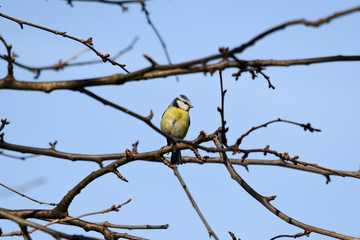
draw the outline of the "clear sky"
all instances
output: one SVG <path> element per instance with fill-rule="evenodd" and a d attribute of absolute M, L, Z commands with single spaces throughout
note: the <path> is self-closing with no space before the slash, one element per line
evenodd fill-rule
<path fill-rule="evenodd" d="M 256 132 L 245 138 L 242 148 L 262 148 L 268 145 L 275 150 L 301 156 L 299 160 L 338 170 L 357 171 L 360 166 L 358 155 L 360 111 L 359 107 L 360 73 L 359 62 L 343 62 L 291 67 L 270 67 L 265 70 L 276 90 L 269 89 L 264 78 L 253 79 L 245 72 L 237 82 L 231 75 L 237 69 L 227 69 L 224 73 L 224 86 L 228 91 L 225 104 L 225 114 L 229 129 L 228 140 L 232 143 L 243 133 L 252 127 L 279 118 L 305 123 L 321 129 L 322 133 L 309 133 L 295 126 L 278 123 Z M 0 90 L 0 118 L 6 118 L 12 123 L 4 129 L 6 142 L 35 147 L 47 148 L 49 142 L 58 141 L 57 150 L 65 152 L 91 154 L 121 153 L 139 139 L 138 152 L 156 150 L 165 145 L 166 140 L 139 120 L 103 105 L 78 92 L 62 90 L 50 93 Z M 219 46 L 237 47 L 261 32 L 286 21 L 302 18 L 315 20 L 358 5 L 358 1 L 345 0 L 293 1 L 179 1 L 156 0 L 146 3 L 151 18 L 166 42 L 173 64 L 216 54 Z M 170 224 L 168 230 L 118 230 L 134 235 L 151 239 L 209 239 L 206 230 L 172 171 L 162 164 L 137 161 L 118 169 L 130 182 L 123 182 L 111 173 L 91 183 L 71 204 L 70 215 L 75 216 L 105 209 L 114 204 L 120 204 L 131 198 L 131 203 L 121 208 L 119 212 L 85 218 L 90 221 L 107 221 L 119 224 Z M 128 4 L 129 10 L 123 13 L 120 7 L 103 4 L 74 2 L 74 8 L 59 0 L 38 1 L 10 0 L 1 2 L 0 12 L 13 17 L 61 31 L 82 39 L 93 38 L 95 48 L 102 53 L 114 54 L 128 46 L 135 37 L 140 37 L 133 49 L 117 60 L 133 71 L 149 66 L 149 62 L 141 56 L 145 53 L 161 64 L 167 64 L 163 49 L 146 20 L 139 4 Z M 324 176 L 279 167 L 251 166 L 249 172 L 237 165 L 238 173 L 259 193 L 266 196 L 278 195 L 273 204 L 287 215 L 311 225 L 360 238 L 359 214 L 360 183 L 358 179 L 334 177 L 327 186 Z M 178 168 L 208 222 L 220 239 L 231 239 L 227 231 L 232 231 L 240 239 L 269 239 L 280 234 L 295 234 L 303 231 L 286 223 L 268 211 L 231 179 L 222 164 L 184 164 Z M 190 111 L 191 125 L 186 139 L 191 140 L 197 137 L 201 129 L 210 134 L 221 125 L 217 108 L 220 104 L 219 75 L 192 74 L 181 76 L 178 82 L 172 77 L 129 83 L 119 86 L 92 87 L 88 89 L 103 97 L 142 115 L 148 115 L 151 109 L 154 113 L 153 123 L 159 125 L 162 113 L 178 94 L 187 94 L 195 108 Z M 240 55 L 238 59 L 289 59 L 360 54 L 360 13 L 354 13 L 317 28 L 294 26 L 270 35 Z M 95 163 L 76 162 L 48 157 L 36 157 L 23 161 L 0 156 L 0 182 L 16 189 L 29 186 L 24 193 L 36 199 L 47 202 L 57 202 L 82 179 L 99 167 Z M 18 62 L 32 66 L 47 66 L 68 59 L 85 48 L 81 43 L 26 26 L 22 29 L 15 23 L 0 17 L 0 33 L 13 47 Z M 107 63 L 81 67 L 71 67 L 58 71 L 45 71 L 35 80 L 34 73 L 15 67 L 15 78 L 24 81 L 49 81 L 82 79 L 124 73 L 121 69 Z M 46 208 L 0 188 L 0 206 L 11 209 Z M 101 237 L 98 233 L 60 226 L 54 228 L 65 232 Z M 4 233 L 19 229 L 16 225 L 0 219 L 0 226 Z M 91 52 L 87 52 L 75 61 L 99 59 Z M 0 63 L 0 77 L 6 76 L 6 62 Z M 330 239 L 313 232 L 308 239 Z M 46 234 L 38 233 L 35 238 L 52 239 Z M 262 154 L 253 154 L 248 158 L 265 158 Z M 182 156 L 193 156 L 192 152 L 184 151 Z M 1 45 L 0 54 L 6 53 Z M 6 150 L 7 154 L 20 155 Z"/>

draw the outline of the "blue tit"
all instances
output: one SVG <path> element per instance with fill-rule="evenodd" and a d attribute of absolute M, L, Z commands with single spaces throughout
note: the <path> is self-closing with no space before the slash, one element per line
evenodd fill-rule
<path fill-rule="evenodd" d="M 186 135 L 190 125 L 189 109 L 193 107 L 189 99 L 184 95 L 180 95 L 172 101 L 169 106 L 165 111 L 162 116 L 161 122 L 160 124 L 161 130 L 173 137 L 183 139 Z M 171 164 L 183 164 L 181 157 L 180 150 L 177 150 L 171 153 Z M 167 138 L 167 146 L 171 145 L 171 141 Z"/>

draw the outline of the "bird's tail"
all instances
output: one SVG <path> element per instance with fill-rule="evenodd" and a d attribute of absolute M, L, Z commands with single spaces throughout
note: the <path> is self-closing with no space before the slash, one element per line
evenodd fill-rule
<path fill-rule="evenodd" d="M 181 156 L 180 150 L 176 150 L 175 152 L 172 152 L 171 157 L 171 164 L 177 164 L 175 165 L 183 164 L 183 162 Z"/>

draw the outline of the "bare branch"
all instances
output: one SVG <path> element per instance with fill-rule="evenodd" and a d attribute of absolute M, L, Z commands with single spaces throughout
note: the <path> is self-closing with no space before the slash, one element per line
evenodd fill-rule
<path fill-rule="evenodd" d="M 203 215 L 200 210 L 192 196 L 189 190 L 181 176 L 176 166 L 172 166 L 171 168 L 172 168 L 176 177 L 177 177 L 181 184 L 189 199 L 192 205 L 201 219 L 208 231 L 209 235 L 209 237 L 213 237 L 214 239 L 219 240 L 219 239 L 213 231 Z"/>
<path fill-rule="evenodd" d="M 275 160 L 247 159 L 230 159 L 232 164 L 241 165 L 247 168 L 250 165 L 260 165 L 277 166 L 310 172 L 323 175 L 328 179 L 331 175 L 360 178 L 360 171 L 345 171 L 333 170 L 317 166 L 316 168 L 310 163 L 300 162 L 303 164 L 296 164 L 288 163 L 281 159 Z M 55 150 L 23 146 L 0 142 L 0 148 L 15 151 L 26 153 L 30 153 L 54 157 L 62 159 L 67 159 L 73 161 L 85 161 L 99 163 L 103 161 L 114 160 L 126 157 L 126 154 L 122 153 L 116 154 L 102 154 L 96 155 L 78 154 L 59 152 Z M 163 162 L 153 156 L 157 156 L 161 153 L 171 152 L 171 147 L 167 147 L 151 152 L 146 152 L 133 156 L 133 160 L 142 160 L 156 162 Z M 183 161 L 186 163 L 196 163 L 200 164 L 209 163 L 222 163 L 221 158 L 213 158 L 183 157 Z M 178 145 L 181 147 L 187 145 Z M 188 146 L 191 150 L 193 149 Z"/>
<path fill-rule="evenodd" d="M 292 235 L 279 235 L 272 238 L 269 240 L 273 240 L 284 237 L 291 238 L 298 238 L 304 236 L 305 236 L 309 237 L 311 232 L 312 231 L 308 231 L 306 229 L 303 233 L 299 233 Z"/>
<path fill-rule="evenodd" d="M 14 80 L 13 73 L 13 63 L 15 59 L 15 56 L 11 53 L 12 45 L 8 45 L 3 37 L 0 34 L 0 40 L 4 45 L 7 51 L 7 56 L 6 54 L 3 58 L 8 62 L 8 72 L 7 77 L 6 77 L 8 81 L 12 81 Z"/>
<path fill-rule="evenodd" d="M 240 62 L 236 61 L 224 60 L 214 64 L 204 64 L 198 66 L 199 62 L 207 60 L 204 58 L 199 60 L 170 65 L 161 65 L 148 67 L 131 73 L 132 74 L 117 74 L 105 77 L 93 78 L 76 80 L 62 81 L 37 82 L 21 81 L 7 82 L 3 80 L 0 80 L 0 89 L 29 90 L 49 93 L 55 90 L 62 90 L 66 89 L 71 90 L 77 90 L 89 86 L 121 85 L 129 82 L 159 78 L 164 78 L 169 76 L 195 73 L 212 72 L 219 69 L 236 68 L 243 68 L 247 66 L 257 67 L 261 66 L 266 67 L 277 66 L 279 67 L 301 65 L 308 65 L 318 63 L 350 61 L 360 61 L 360 56 L 340 56 L 336 56 L 288 60 L 253 60 L 247 61 L 243 60 Z"/>
<path fill-rule="evenodd" d="M 69 59 L 54 65 L 45 66 L 41 67 L 33 67 L 20 63 L 15 59 L 14 63 L 12 64 L 16 66 L 27 70 L 36 73 L 35 78 L 34 76 L 35 79 L 39 78 L 41 72 L 49 70 L 53 70 L 57 71 L 68 67 L 85 66 L 87 65 L 103 63 L 103 61 L 101 60 L 95 60 L 83 61 L 71 63 L 69 62 L 71 61 L 81 53 L 82 53 L 89 50 L 88 48 L 77 54 Z M 111 58 L 110 59 L 114 61 L 121 56 L 126 53 L 132 50 L 139 38 L 135 37 L 127 47 L 121 50 L 117 53 Z M 4 56 L 0 56 L 0 58 L 6 60 Z"/>
<path fill-rule="evenodd" d="M 101 223 L 95 223 L 97 224 L 106 227 L 113 228 L 130 229 L 128 230 L 139 229 L 166 229 L 170 226 L 168 224 L 164 225 L 124 225 L 112 224 L 107 222 L 103 222 Z"/>
<path fill-rule="evenodd" d="M 255 199 L 271 212 L 278 217 L 288 223 L 296 226 L 301 228 L 305 230 L 315 232 L 324 235 L 340 239 L 349 240 L 360 240 L 360 238 L 353 237 L 344 235 L 334 232 L 312 226 L 298 221 L 286 215 L 272 205 L 272 204 L 269 202 L 275 198 L 275 196 L 267 197 L 262 196 L 247 184 L 235 170 L 229 160 L 228 162 L 226 153 L 219 153 L 226 167 L 227 168 L 232 179 L 239 183 L 240 186 Z M 219 148 L 221 148 L 221 144 L 217 137 L 215 137 L 214 140 L 215 145 Z"/>
<path fill-rule="evenodd" d="M 322 130 L 313 128 L 310 123 L 304 124 L 297 123 L 292 121 L 285 120 L 278 118 L 278 119 L 270 121 L 258 126 L 254 127 L 253 127 L 245 133 L 239 138 L 237 140 L 235 144 L 235 147 L 237 147 L 242 144 L 242 140 L 252 132 L 261 128 L 265 128 L 266 127 L 270 124 L 278 122 L 282 122 L 300 126 L 301 127 L 305 130 L 304 131 L 308 130 L 311 132 L 319 132 Z"/>
<path fill-rule="evenodd" d="M 100 3 L 109 4 L 118 5 L 122 7 L 125 12 L 127 9 L 128 8 L 124 7 L 124 4 L 139 3 L 141 3 L 145 1 L 146 0 L 132 0 L 124 1 L 106 0 L 63 0 L 68 2 L 68 4 L 72 6 L 72 2 L 89 2 Z"/>
<path fill-rule="evenodd" d="M 336 13 L 324 18 L 314 21 L 309 21 L 305 19 L 294 20 L 292 21 L 286 22 L 270 29 L 260 34 L 252 39 L 248 42 L 236 48 L 235 48 L 229 52 L 230 56 L 236 53 L 240 53 L 242 52 L 249 47 L 253 45 L 258 41 L 271 34 L 280 30 L 284 29 L 289 26 L 296 25 L 303 25 L 307 26 L 318 27 L 324 23 L 328 23 L 332 20 L 339 17 L 344 16 L 357 11 L 360 11 L 360 7 L 356 7 L 354 8 Z"/>
<path fill-rule="evenodd" d="M 108 57 L 111 55 L 107 54 L 103 55 L 103 54 L 99 52 L 93 47 L 92 46 L 93 44 L 92 39 L 90 36 L 87 40 L 83 40 L 69 35 L 64 32 L 59 31 L 51 29 L 38 25 L 28 22 L 11 17 L 4 14 L 0 13 L 0 17 L 2 17 L 8 19 L 17 23 L 20 25 L 21 29 L 23 29 L 23 25 L 26 25 L 39 29 L 58 35 L 60 35 L 66 38 L 68 38 L 81 43 L 83 44 L 90 49 L 97 55 L 101 58 L 103 62 L 109 62 L 113 65 L 115 65 L 121 67 L 125 72 L 130 73 L 127 69 L 126 69 L 124 64 L 120 64 L 115 61 L 112 60 Z"/>
<path fill-rule="evenodd" d="M 1 218 L 5 218 L 13 221 L 19 224 L 20 225 L 26 226 L 30 226 L 38 229 L 51 235 L 55 238 L 57 239 L 61 238 L 70 239 L 89 240 L 95 240 L 95 238 L 92 238 L 79 235 L 70 235 L 60 232 L 47 228 L 43 226 L 26 220 L 16 216 L 3 211 L 0 208 L 0 216 Z"/>
<path fill-rule="evenodd" d="M 10 124 L 10 121 L 7 121 L 6 117 L 5 119 L 1 119 L 0 131 L 2 131 L 6 125 Z"/>
<path fill-rule="evenodd" d="M 26 195 L 15 190 L 1 183 L 0 182 L 0 186 L 1 186 L 17 194 L 30 200 L 40 204 L 44 204 L 53 206 L 57 206 L 56 205 L 55 203 L 50 203 L 42 202 L 27 196 Z"/>
<path fill-rule="evenodd" d="M 163 49 L 169 65 L 173 65 L 172 64 L 169 53 L 168 52 L 165 42 L 162 37 L 161 35 L 153 23 L 150 18 L 150 14 L 146 7 L 145 2 L 146 1 L 142 1 L 141 3 L 142 7 L 142 10 L 144 13 L 148 23 L 151 27 L 155 33 L 159 40 L 161 44 Z M 176 80 L 179 80 L 177 74 L 176 76 Z"/>
<path fill-rule="evenodd" d="M 219 70 L 220 87 L 221 93 L 221 108 L 219 107 L 216 109 L 219 111 L 221 118 L 221 139 L 224 145 L 227 146 L 228 146 L 227 143 L 226 133 L 229 129 L 225 127 L 226 123 L 224 113 L 224 103 L 225 95 L 227 91 L 228 90 L 223 90 L 223 83 L 222 74 L 222 70 Z M 220 50 L 223 51 L 225 50 Z"/>

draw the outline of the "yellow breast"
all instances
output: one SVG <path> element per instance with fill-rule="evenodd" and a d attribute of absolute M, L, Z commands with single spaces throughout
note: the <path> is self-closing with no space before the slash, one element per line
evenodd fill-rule
<path fill-rule="evenodd" d="M 160 126 L 162 131 L 163 131 L 174 137 L 182 139 L 186 136 L 190 123 L 189 113 L 186 111 L 182 109 L 171 106 L 170 106 L 163 114 Z"/>

